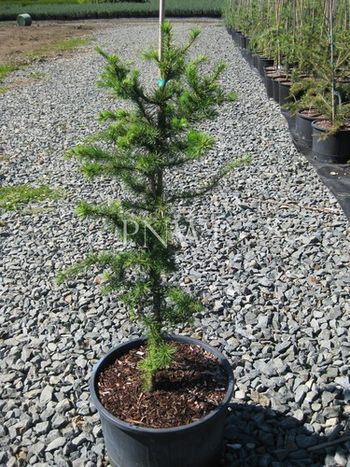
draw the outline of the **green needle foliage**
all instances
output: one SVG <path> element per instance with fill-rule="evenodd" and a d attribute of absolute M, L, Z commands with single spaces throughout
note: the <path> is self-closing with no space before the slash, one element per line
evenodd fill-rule
<path fill-rule="evenodd" d="M 127 305 L 133 318 L 141 320 L 147 328 L 148 345 L 146 355 L 140 366 L 146 391 L 154 390 L 156 373 L 170 364 L 174 356 L 175 349 L 166 339 L 166 333 L 172 325 L 191 321 L 191 317 L 202 309 L 201 304 L 184 291 L 169 284 L 168 278 L 176 269 L 175 255 L 178 247 L 170 228 L 172 221 L 172 205 L 176 199 L 199 196 L 209 191 L 233 168 L 248 162 L 247 157 L 223 167 L 220 173 L 195 191 L 174 192 L 174 187 L 170 192 L 165 176 L 180 167 L 202 158 L 214 145 L 214 139 L 192 126 L 206 119 L 214 118 L 220 105 L 235 98 L 234 94 L 225 95 L 217 81 L 225 66 L 219 63 L 209 74 L 203 72 L 202 65 L 207 59 L 202 56 L 190 61 L 188 57 L 189 49 L 201 33 L 196 29 L 191 32 L 187 43 L 180 46 L 175 45 L 171 26 L 167 22 L 163 28 L 164 52 L 161 62 L 155 49 L 145 53 L 143 57 L 156 63 L 161 79 L 158 86 L 148 93 L 141 83 L 140 73 L 118 57 L 98 50 L 107 62 L 98 85 L 111 89 L 116 98 L 132 103 L 132 110 L 123 108 L 101 112 L 100 120 L 108 123 L 107 128 L 94 137 L 92 143 L 76 147 L 69 153 L 81 161 L 81 169 L 88 177 L 98 177 L 103 175 L 117 179 L 125 189 L 125 198 L 108 204 L 93 205 L 83 201 L 76 210 L 80 216 L 106 220 L 127 246 L 123 251 L 110 251 L 91 255 L 61 274 L 59 278 L 60 282 L 95 265 L 106 273 L 105 289 L 109 292 L 116 292 Z"/>

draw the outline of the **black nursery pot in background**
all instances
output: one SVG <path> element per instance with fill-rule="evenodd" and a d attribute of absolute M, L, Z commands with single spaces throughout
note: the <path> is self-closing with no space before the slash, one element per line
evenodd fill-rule
<path fill-rule="evenodd" d="M 107 411 L 99 400 L 97 392 L 97 379 L 102 370 L 117 358 L 131 350 L 139 347 L 145 343 L 145 339 L 138 339 L 119 345 L 98 362 L 94 368 L 90 383 L 90 389 L 92 400 L 100 415 L 107 452 L 113 467 L 219 467 L 222 454 L 223 432 L 228 405 L 232 395 L 234 382 L 232 369 L 227 359 L 217 350 L 202 342 L 188 337 L 177 336 L 169 338 L 173 341 L 194 346 L 198 346 L 215 356 L 226 372 L 228 380 L 226 394 L 221 404 L 209 414 L 201 419 L 190 424 L 174 428 L 157 429 L 140 427 L 120 420 Z"/>
<path fill-rule="evenodd" d="M 249 49 L 247 49 L 245 50 L 245 54 L 244 56 L 246 60 L 251 67 L 253 67 L 253 56 Z"/>
<path fill-rule="evenodd" d="M 285 118 L 287 122 L 288 126 L 288 128 L 291 133 L 295 131 L 296 120 L 295 115 L 293 115 L 290 111 L 285 109 L 281 109 L 281 112 L 282 114 Z"/>
<path fill-rule="evenodd" d="M 283 106 L 290 102 L 292 98 L 290 92 L 290 91 L 292 84 L 290 81 L 280 81 L 279 84 L 279 102 L 280 106 Z"/>
<path fill-rule="evenodd" d="M 300 111 L 302 112 L 297 112 L 296 116 L 295 131 L 298 142 L 302 143 L 305 147 L 311 149 L 312 145 L 312 132 L 313 134 L 312 122 L 320 118 L 320 114 L 316 112 L 308 112 Z"/>
<path fill-rule="evenodd" d="M 249 50 L 245 48 L 246 49 L 242 49 L 241 52 L 241 54 L 245 60 L 249 63 Z"/>
<path fill-rule="evenodd" d="M 257 70 L 258 68 L 259 58 L 260 58 L 258 54 L 254 54 L 252 55 L 253 59 L 253 65 Z"/>
<path fill-rule="evenodd" d="M 322 125 L 323 120 L 313 121 L 312 124 L 313 131 L 312 138 L 312 150 L 318 160 L 328 163 L 346 164 L 350 159 L 350 130 L 341 130 L 333 135 L 326 136 L 326 131 Z"/>
<path fill-rule="evenodd" d="M 246 37 L 242 34 L 240 38 L 240 42 L 239 46 L 243 49 L 246 49 L 247 48 Z"/>
<path fill-rule="evenodd" d="M 236 31 L 235 40 L 236 44 L 240 47 L 242 42 L 242 36 L 243 36 L 242 32 L 238 31 Z"/>
<path fill-rule="evenodd" d="M 227 25 L 227 30 L 230 36 L 231 36 L 234 41 L 236 41 L 236 30 L 235 30 L 232 28 L 228 26 Z"/>
<path fill-rule="evenodd" d="M 274 61 L 271 59 L 264 57 L 260 57 L 258 61 L 258 69 L 260 74 L 264 79 L 265 73 L 265 69 L 266 67 L 270 67 L 273 65 Z"/>
<path fill-rule="evenodd" d="M 265 74 L 265 84 L 267 95 L 269 98 L 273 98 L 273 79 L 275 76 L 275 72 L 270 72 Z"/>
<path fill-rule="evenodd" d="M 286 81 L 287 77 L 285 76 L 287 75 L 281 74 L 273 78 L 272 83 L 272 91 L 273 95 L 272 96 L 276 103 L 280 104 L 280 82 L 282 81 Z"/>

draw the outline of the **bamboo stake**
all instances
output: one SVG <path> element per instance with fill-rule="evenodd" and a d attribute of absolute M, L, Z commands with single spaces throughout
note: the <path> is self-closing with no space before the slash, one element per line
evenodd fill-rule
<path fill-rule="evenodd" d="M 331 94 L 332 116 L 332 125 L 335 121 L 335 77 L 334 48 L 334 24 L 335 20 L 336 0 L 329 0 L 328 6 L 329 8 L 328 12 L 329 34 L 330 55 L 331 75 Z"/>
<path fill-rule="evenodd" d="M 346 435 L 342 437 L 334 440 L 322 443 L 315 446 L 309 447 L 308 450 L 310 452 L 319 450 L 333 446 L 337 444 L 341 444 L 342 443 L 350 440 L 350 436 L 348 435 Z"/>
<path fill-rule="evenodd" d="M 159 61 L 161 61 L 163 57 L 163 31 L 162 29 L 165 18 L 165 0 L 160 0 L 159 7 L 159 56 Z"/>

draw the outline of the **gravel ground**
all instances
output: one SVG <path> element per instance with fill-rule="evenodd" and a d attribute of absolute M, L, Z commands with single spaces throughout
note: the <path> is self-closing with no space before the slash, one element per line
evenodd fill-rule
<path fill-rule="evenodd" d="M 236 379 L 236 389 L 226 431 L 225 466 L 350 466 L 350 441 L 337 442 L 349 428 L 350 402 L 349 363 L 350 357 L 350 326 L 349 227 L 336 202 L 304 159 L 293 148 L 286 124 L 276 105 L 268 100 L 258 75 L 250 70 L 224 28 L 218 24 L 206 24 L 196 52 L 206 52 L 213 62 L 223 58 L 229 66 L 222 82 L 239 93 L 239 101 L 224 108 L 217 120 L 204 126 L 218 139 L 216 149 L 203 161 L 172 177 L 173 186 L 189 185 L 213 172 L 224 162 L 248 153 L 253 156 L 252 164 L 233 173 L 210 195 L 189 205 L 178 204 L 178 214 L 191 218 L 198 236 L 183 238 L 178 278 L 185 286 L 201 295 L 208 308 L 198 319 L 192 334 L 222 349 L 232 362 Z M 98 278 L 92 275 L 59 288 L 54 285 L 55 274 L 87 251 L 105 248 L 113 239 L 97 222 L 82 222 L 73 214 L 74 207 L 79 199 L 94 201 L 116 198 L 120 189 L 106 180 L 87 183 L 79 173 L 75 162 L 63 159 L 63 152 L 96 129 L 95 117 L 98 111 L 111 105 L 110 97 L 94 84 L 103 64 L 91 45 L 75 55 L 49 62 L 18 72 L 19 77 L 35 70 L 45 74 L 42 80 L 0 96 L 0 143 L 2 184 L 44 183 L 67 190 L 65 198 L 33 205 L 21 212 L 1 213 L 0 250 L 1 408 L 2 412 L 0 465 L 98 466 L 107 464 L 98 416 L 89 401 L 88 382 L 91 365 L 115 344 L 141 332 L 127 321 L 125 310 L 110 297 L 100 296 Z M 117 23 L 114 28 L 103 28 L 95 34 L 99 44 L 132 60 L 146 46 L 157 41 L 156 27 L 150 23 L 126 25 Z M 147 64 L 144 71 L 148 83 L 154 85 L 158 77 Z M 176 23 L 177 36 L 183 37 L 191 24 Z M 337 441 L 333 446 L 321 449 L 320 442 Z"/>

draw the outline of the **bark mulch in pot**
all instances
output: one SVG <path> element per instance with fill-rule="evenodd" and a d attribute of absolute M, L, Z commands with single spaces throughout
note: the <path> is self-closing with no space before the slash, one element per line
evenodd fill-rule
<path fill-rule="evenodd" d="M 131 350 L 102 371 L 98 379 L 98 396 L 104 407 L 112 414 L 123 421 L 139 426 L 154 428 L 170 428 L 188 424 L 200 419 L 207 415 L 221 403 L 225 396 L 227 388 L 227 376 L 225 371 L 214 356 L 197 346 L 174 343 L 177 349 L 175 360 L 169 368 L 160 372 L 157 376 L 155 390 L 150 393 L 143 392 L 141 374 L 138 368 L 138 364 L 145 352 L 145 346 Z"/>
<path fill-rule="evenodd" d="M 300 114 L 306 118 L 315 118 L 319 119 L 321 116 L 320 112 L 318 110 L 314 109 L 310 108 L 312 109 L 305 109 L 300 111 Z"/>

